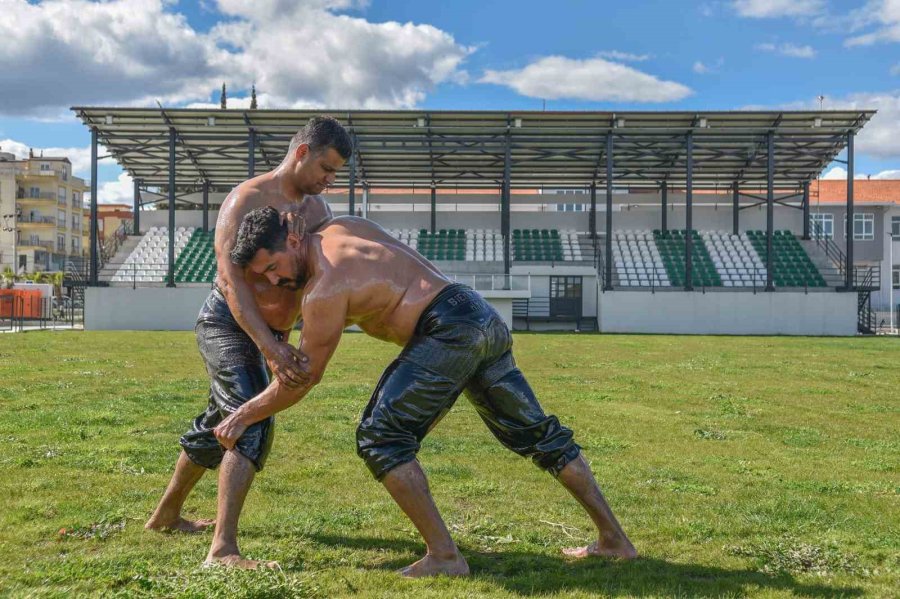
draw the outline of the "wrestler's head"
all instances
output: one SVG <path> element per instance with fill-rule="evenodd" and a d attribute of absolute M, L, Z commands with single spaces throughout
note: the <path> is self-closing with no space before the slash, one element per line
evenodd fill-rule
<path fill-rule="evenodd" d="M 331 117 L 320 116 L 311 118 L 308 123 L 293 136 L 284 162 L 281 166 L 289 171 L 291 182 L 302 195 L 315 195 L 321 193 L 334 183 L 337 172 L 351 156 L 352 144 L 349 134 L 337 120 Z"/>
<path fill-rule="evenodd" d="M 305 283 L 305 226 L 301 222 L 299 235 L 288 231 L 287 223 L 283 223 L 280 213 L 272 207 L 267 206 L 252 210 L 244 216 L 239 229 L 235 245 L 230 254 L 232 262 L 240 267 L 266 277 L 272 285 L 294 290 L 300 290 Z"/>

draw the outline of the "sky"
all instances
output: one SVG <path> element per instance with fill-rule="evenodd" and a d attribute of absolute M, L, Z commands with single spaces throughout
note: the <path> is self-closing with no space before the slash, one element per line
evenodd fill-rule
<path fill-rule="evenodd" d="M 76 175 L 89 178 L 89 133 L 68 108 L 74 105 L 121 106 L 217 107 L 222 82 L 229 86 L 229 107 L 249 106 L 249 88 L 255 83 L 260 108 L 560 110 L 696 110 L 862 108 L 879 110 L 856 140 L 856 177 L 900 178 L 900 0 L 555 0 L 456 0 L 449 2 L 418 0 L 57 0 L 0 0 L 0 90 L 0 149 L 24 157 L 29 149 L 71 158 Z M 132 182 L 111 159 L 99 163 L 99 202 L 132 201 Z M 837 163 L 826 168 L 825 178 L 846 178 L 846 171 Z"/>

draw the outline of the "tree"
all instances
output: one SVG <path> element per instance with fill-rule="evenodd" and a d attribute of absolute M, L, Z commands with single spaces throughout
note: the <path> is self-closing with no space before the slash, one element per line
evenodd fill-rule
<path fill-rule="evenodd" d="M 255 84 L 253 84 L 251 88 L 251 96 L 250 109 L 252 110 L 256 110 L 257 108 L 257 100 L 255 88 Z"/>
<path fill-rule="evenodd" d="M 220 109 L 227 109 L 227 100 L 226 85 L 223 81 L 221 92 L 220 101 Z"/>

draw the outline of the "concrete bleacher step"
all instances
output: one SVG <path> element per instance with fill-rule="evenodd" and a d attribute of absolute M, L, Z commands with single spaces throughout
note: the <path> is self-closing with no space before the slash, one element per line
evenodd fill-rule
<path fill-rule="evenodd" d="M 138 245 L 144 235 L 129 235 L 126 239 L 119 247 L 115 255 L 110 261 L 105 264 L 98 274 L 99 280 L 109 282 L 126 259 Z"/>
<path fill-rule="evenodd" d="M 802 247 L 825 280 L 829 287 L 834 288 L 842 287 L 844 283 L 844 279 L 840 274 L 838 270 L 838 266 L 831 260 L 815 240 L 807 240 L 797 239 Z"/>

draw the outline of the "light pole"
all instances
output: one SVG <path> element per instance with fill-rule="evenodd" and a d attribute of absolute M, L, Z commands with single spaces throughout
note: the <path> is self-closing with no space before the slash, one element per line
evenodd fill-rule
<path fill-rule="evenodd" d="M 893 279 L 893 271 L 894 267 L 892 253 L 893 255 L 893 240 L 894 238 L 892 232 L 888 232 L 887 234 L 889 238 L 889 304 L 890 316 L 890 328 L 891 334 L 895 333 L 894 313 L 895 309 L 893 298 L 893 290 L 894 286 Z"/>

